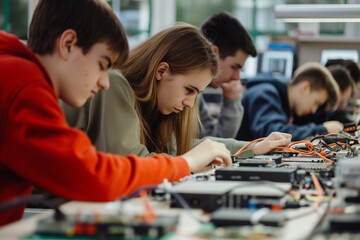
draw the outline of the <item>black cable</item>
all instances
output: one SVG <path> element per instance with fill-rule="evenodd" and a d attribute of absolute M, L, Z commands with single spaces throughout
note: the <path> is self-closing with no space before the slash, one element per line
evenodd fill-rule
<path fill-rule="evenodd" d="M 324 138 L 324 135 L 319 135 L 314 137 L 309 141 L 312 142 L 317 139 Z"/>
<path fill-rule="evenodd" d="M 30 203 L 34 203 L 38 204 L 39 203 L 44 205 L 50 208 L 55 210 L 55 216 L 54 214 L 55 220 L 59 221 L 65 219 L 65 217 L 64 213 L 60 210 L 58 206 L 47 200 L 41 198 L 33 197 L 29 196 L 31 197 L 27 197 L 17 198 L 11 201 L 3 203 L 0 206 L 0 212 L 4 211 L 19 205 Z"/>
<path fill-rule="evenodd" d="M 324 145 L 326 148 L 332 152 L 334 152 L 334 148 L 333 150 L 324 140 L 321 140 L 320 143 Z"/>

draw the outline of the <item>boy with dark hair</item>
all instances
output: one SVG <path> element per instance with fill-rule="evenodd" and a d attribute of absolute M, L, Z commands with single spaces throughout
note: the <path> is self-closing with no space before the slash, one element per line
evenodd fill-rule
<path fill-rule="evenodd" d="M 111 201 L 147 184 L 159 184 L 166 178 L 170 181 L 176 181 L 192 172 L 196 172 L 208 165 L 216 158 L 221 158 L 227 165 L 231 165 L 230 153 L 224 145 L 210 140 L 203 142 L 189 152 L 174 158 L 161 154 L 141 158 L 134 155 L 129 155 L 125 157 L 97 152 L 84 132 L 69 127 L 58 104 L 58 97 L 73 107 L 80 107 L 99 90 L 105 90 L 109 87 L 108 70 L 114 65 L 121 65 L 126 61 L 128 54 L 128 46 L 125 33 L 119 21 L 107 3 L 103 0 L 40 0 L 35 11 L 30 27 L 28 44 L 32 51 L 25 46 L 14 36 L 0 32 L 0 165 L 0 204 L 18 197 L 30 196 L 33 185 L 65 198 L 88 201 Z M 0 226 L 21 218 L 25 205 L 0 212 Z"/>
<path fill-rule="evenodd" d="M 242 96 L 243 90 L 240 80 L 240 71 L 249 55 L 254 57 L 258 55 L 252 39 L 250 35 L 237 19 L 228 13 L 223 11 L 212 16 L 202 24 L 201 29 L 205 36 L 214 44 L 213 49 L 218 58 L 220 67 L 220 72 L 218 76 L 212 80 L 209 86 L 215 88 L 222 87 L 223 95 L 221 105 L 221 110 L 217 120 L 213 119 L 208 112 L 203 95 L 199 95 L 199 109 L 201 121 L 204 127 L 204 131 L 202 132 L 202 136 L 211 136 L 229 138 L 234 138 L 237 132 L 240 127 L 243 115 L 243 108 L 240 100 Z"/>
<path fill-rule="evenodd" d="M 243 97 L 242 103 L 245 110 L 244 118 L 236 139 L 252 140 L 263 137 L 274 131 L 278 131 L 292 134 L 292 139 L 296 141 L 305 139 L 307 137 L 320 134 L 339 132 L 344 127 L 339 121 L 330 121 L 319 124 L 313 122 L 309 122 L 298 124 L 297 118 L 311 113 L 315 113 L 319 107 L 327 103 L 327 111 L 334 110 L 337 106 L 340 94 L 339 87 L 329 71 L 325 67 L 318 63 L 312 63 L 310 62 L 299 67 L 295 72 L 292 79 L 289 83 L 284 79 L 277 78 L 273 76 L 261 76 L 247 82 L 247 90 Z"/>
<path fill-rule="evenodd" d="M 326 62 L 325 66 L 328 67 L 335 65 L 339 65 L 347 69 L 348 70 L 356 85 L 359 85 L 360 83 L 360 69 L 358 64 L 351 60 L 347 59 L 330 59 Z"/>

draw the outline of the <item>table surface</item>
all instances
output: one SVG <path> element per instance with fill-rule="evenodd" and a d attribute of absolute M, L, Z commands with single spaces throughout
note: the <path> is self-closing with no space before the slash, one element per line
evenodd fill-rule
<path fill-rule="evenodd" d="M 279 239 L 288 239 L 297 240 L 304 239 L 309 235 L 324 212 L 327 204 L 325 203 L 320 206 L 318 210 L 316 210 L 312 207 L 307 207 L 294 210 L 284 210 L 290 218 L 295 217 L 295 218 L 289 221 L 281 228 L 282 234 Z M 169 208 L 168 203 L 152 201 L 150 202 L 156 214 L 160 215 L 177 214 L 180 216 L 176 234 L 172 235 L 171 239 L 196 239 L 200 239 L 194 235 L 200 228 L 203 225 L 183 209 Z M 41 219 L 50 216 L 53 212 L 51 209 L 41 214 L 36 215 L 20 221 L 4 226 L 0 230 L 0 239 L 5 239 L 9 240 L 14 239 L 18 239 L 30 235 L 35 231 L 37 222 Z M 60 208 L 65 214 L 75 213 L 81 210 L 86 210 L 95 211 L 101 214 L 114 213 L 117 207 L 115 203 L 100 203 L 88 202 L 72 201 L 62 205 Z M 138 198 L 135 198 L 127 202 L 126 202 L 122 209 L 127 213 L 139 214 L 143 213 L 144 209 L 142 204 L 142 200 Z M 205 221 L 209 219 L 209 215 L 204 215 L 201 210 L 191 209 L 192 213 L 197 217 Z M 297 218 L 295 216 L 302 216 Z"/>

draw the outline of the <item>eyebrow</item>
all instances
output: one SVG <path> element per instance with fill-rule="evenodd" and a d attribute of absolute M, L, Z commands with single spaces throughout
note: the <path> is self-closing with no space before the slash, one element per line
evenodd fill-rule
<path fill-rule="evenodd" d="M 110 57 L 109 57 L 105 55 L 102 56 L 100 56 L 108 61 L 108 67 L 107 65 L 108 69 L 110 69 L 112 65 L 112 61 L 111 61 Z"/>
<path fill-rule="evenodd" d="M 200 91 L 197 87 L 190 85 L 188 86 L 190 87 L 197 91 L 197 93 L 200 93 L 204 91 Z"/>
<path fill-rule="evenodd" d="M 234 64 L 234 66 L 240 69 L 243 67 L 242 65 L 238 64 Z"/>

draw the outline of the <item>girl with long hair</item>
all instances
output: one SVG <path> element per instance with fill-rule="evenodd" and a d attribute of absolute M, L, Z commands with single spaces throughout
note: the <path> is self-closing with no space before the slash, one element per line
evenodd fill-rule
<path fill-rule="evenodd" d="M 198 93 L 202 92 L 219 71 L 218 61 L 212 50 L 212 45 L 196 27 L 186 24 L 181 24 L 166 29 L 151 37 L 131 50 L 126 64 L 118 71 L 110 71 L 110 90 L 99 93 L 81 109 L 74 110 L 64 105 L 64 111 L 70 125 L 83 129 L 90 137 L 93 143 L 99 150 L 121 154 L 149 155 L 155 153 L 166 153 L 172 155 L 180 155 L 186 153 L 203 139 L 197 140 L 200 124 L 196 99 Z M 274 133 L 262 141 L 248 146 L 252 149 L 256 144 L 256 149 L 243 152 L 240 156 L 248 157 L 269 152 L 271 148 L 286 145 L 290 142 L 291 136 L 287 134 Z M 248 143 L 231 139 L 225 139 L 210 137 L 217 142 L 224 143 L 232 154 Z"/>

